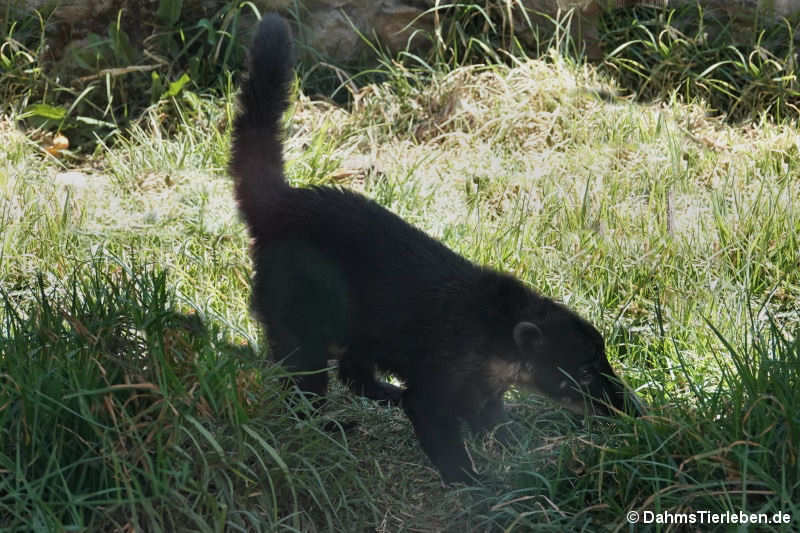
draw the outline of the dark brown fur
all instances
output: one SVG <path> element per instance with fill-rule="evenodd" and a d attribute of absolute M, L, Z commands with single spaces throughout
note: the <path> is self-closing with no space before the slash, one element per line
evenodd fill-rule
<path fill-rule="evenodd" d="M 515 278 L 471 263 L 374 202 L 354 192 L 331 187 L 291 188 L 284 181 L 279 119 L 286 108 L 291 71 L 291 38 L 286 24 L 274 14 L 263 18 L 253 45 L 249 78 L 243 83 L 240 113 L 236 119 L 230 170 L 236 181 L 236 197 L 254 240 L 253 307 L 266 328 L 272 357 L 297 374 L 294 381 L 302 392 L 325 395 L 329 376 L 318 371 L 327 367 L 330 356 L 339 359 L 339 376 L 354 392 L 373 399 L 402 404 L 425 451 L 447 481 L 468 481 L 471 471 L 459 428 L 465 420 L 475 432 L 490 429 L 504 419 L 503 394 L 514 383 L 531 387 L 573 408 L 586 405 L 601 413 L 624 406 L 624 392 L 606 358 L 601 335 L 592 325 L 564 306 L 534 292 Z M 376 371 L 390 373 L 404 381 L 405 389 L 376 380 Z"/>

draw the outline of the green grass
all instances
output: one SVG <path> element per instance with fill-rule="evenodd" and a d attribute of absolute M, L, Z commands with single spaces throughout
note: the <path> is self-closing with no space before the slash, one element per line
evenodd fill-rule
<path fill-rule="evenodd" d="M 173 134 L 183 120 L 181 100 L 220 96 L 231 91 L 232 73 L 243 69 L 245 47 L 260 10 L 254 3 L 228 1 L 189 9 L 181 0 L 160 0 L 157 8 L 109 10 L 92 23 L 93 34 L 79 24 L 66 33 L 50 3 L 33 10 L 7 2 L 0 19 L 0 109 L 39 133 L 37 139 L 46 141 L 56 133 L 69 143 L 68 155 L 77 158 L 90 157 L 101 144 L 109 144 L 140 124 L 142 115 L 156 114 L 163 132 Z M 679 97 L 688 102 L 704 98 L 710 111 L 732 120 L 753 119 L 765 115 L 777 120 L 797 119 L 800 100 L 796 69 L 794 22 L 757 17 L 749 24 L 719 13 L 710 14 L 694 4 L 667 9 L 642 6 L 607 11 L 598 22 L 598 37 L 605 53 L 601 67 L 625 92 L 641 101 Z M 367 32 L 362 52 L 346 66 L 304 44 L 304 37 L 316 30 L 306 25 L 307 7 L 291 1 L 283 13 L 296 22 L 303 87 L 308 93 L 353 105 L 359 92 L 388 79 L 400 94 L 417 84 L 466 65 L 513 63 L 531 57 L 546 57 L 555 51 L 570 62 L 583 62 L 585 49 L 571 37 L 576 18 L 571 10 L 552 17 L 529 11 L 521 0 L 488 0 L 480 2 L 435 3 L 426 14 L 436 20 L 433 30 L 420 30 L 431 45 L 414 53 L 402 52 L 393 57 Z"/>
<path fill-rule="evenodd" d="M 642 100 L 665 97 L 673 92 L 688 99 L 701 98 L 707 102 L 711 111 L 732 120 L 741 120 L 767 114 L 779 120 L 789 117 L 797 120 L 800 101 L 800 85 L 797 78 L 795 40 L 796 20 L 773 20 L 767 17 L 733 15 L 704 9 L 699 5 L 687 3 L 676 8 L 666 9 L 639 6 L 623 10 L 610 11 L 603 16 L 600 33 L 607 55 L 603 63 L 607 71 L 616 77 L 621 85 Z"/>
<path fill-rule="evenodd" d="M 469 450 L 488 485 L 457 490 L 441 487 L 402 413 L 335 390 L 323 417 L 303 420 L 288 410 L 280 384 L 281 371 L 263 359 L 259 327 L 249 313 L 248 236 L 236 213 L 225 166 L 233 101 L 182 94 L 175 100 L 181 112 L 177 127 L 153 108 L 128 135 L 77 164 L 49 156 L 5 116 L 0 123 L 0 381 L 0 525 L 11 530 L 57 530 L 470 531 L 627 531 L 626 511 L 785 512 L 800 520 L 799 421 L 795 406 L 800 404 L 800 179 L 800 158 L 794 125 L 757 122 L 733 126 L 710 116 L 702 103 L 658 102 L 647 106 L 601 98 L 600 92 L 617 89 L 594 70 L 550 57 L 545 61 L 521 61 L 513 67 L 458 67 L 425 76 L 402 70 L 386 71 L 386 83 L 365 86 L 349 111 L 299 94 L 287 117 L 286 162 L 293 184 L 336 183 L 362 191 L 471 259 L 513 273 L 538 290 L 570 304 L 604 331 L 612 363 L 651 407 L 649 417 L 581 420 L 522 390 L 509 397 L 520 443 L 505 449 L 491 439 L 469 441 Z M 330 419 L 360 424 L 343 434 L 322 430 Z"/>
<path fill-rule="evenodd" d="M 183 93 L 190 95 L 194 92 L 221 94 L 230 82 L 230 72 L 240 70 L 244 64 L 246 35 L 257 20 L 255 6 L 249 2 L 219 2 L 203 6 L 183 6 L 182 0 L 160 0 L 157 7 L 122 6 L 117 9 L 101 9 L 94 15 L 91 26 L 57 15 L 55 3 L 23 7 L 20 2 L 7 2 L 0 10 L 0 97 L 4 111 L 26 121 L 27 126 L 64 134 L 68 137 L 72 151 L 81 154 L 93 152 L 98 142 L 108 141 L 138 121 L 141 114 L 156 107 L 168 119 L 176 119 L 175 97 Z"/>

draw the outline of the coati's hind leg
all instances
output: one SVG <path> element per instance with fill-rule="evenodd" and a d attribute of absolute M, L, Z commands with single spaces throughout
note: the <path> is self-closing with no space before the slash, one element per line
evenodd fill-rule
<path fill-rule="evenodd" d="M 319 346 L 315 346 L 313 342 L 302 342 L 293 335 L 285 328 L 277 324 L 271 324 L 268 328 L 271 356 L 273 360 L 281 364 L 288 372 L 297 373 L 286 379 L 287 383 L 296 385 L 302 393 L 309 393 L 308 398 L 316 408 L 323 404 L 328 385 L 327 360 L 327 353 Z"/>
<path fill-rule="evenodd" d="M 373 400 L 387 403 L 391 405 L 400 405 L 404 389 L 388 383 L 376 380 L 374 363 L 360 360 L 357 354 L 348 353 L 339 362 L 339 377 L 350 389 L 353 393 Z"/>
<path fill-rule="evenodd" d="M 256 313 L 266 326 L 266 333 L 270 342 L 273 360 L 280 363 L 289 371 L 299 373 L 292 378 L 302 392 L 323 396 L 327 390 L 328 345 L 346 335 L 348 310 L 348 287 L 340 269 L 320 252 L 300 241 L 281 241 L 265 247 L 255 247 L 254 252 L 255 274 L 253 286 L 253 306 Z"/>

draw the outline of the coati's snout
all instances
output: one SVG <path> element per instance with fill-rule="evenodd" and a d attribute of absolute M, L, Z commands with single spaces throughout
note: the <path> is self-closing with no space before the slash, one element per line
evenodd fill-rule
<path fill-rule="evenodd" d="M 589 323 L 568 309 L 553 302 L 548 312 L 539 318 L 538 324 L 531 321 L 519 321 L 513 329 L 513 337 L 521 359 L 520 384 L 547 396 L 574 412 L 582 414 L 589 408 L 593 413 L 603 415 L 612 414 L 614 409 L 636 416 L 643 414 L 642 405 L 633 392 L 626 388 L 615 374 L 606 357 L 602 335 Z"/>

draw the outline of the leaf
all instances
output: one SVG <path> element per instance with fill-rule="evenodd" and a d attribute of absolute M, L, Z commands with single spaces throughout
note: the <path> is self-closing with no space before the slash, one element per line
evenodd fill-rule
<path fill-rule="evenodd" d="M 121 29 L 120 21 L 110 25 L 108 31 L 111 46 L 115 61 L 119 64 L 125 64 L 129 65 L 135 63 L 137 53 L 132 45 L 129 37 L 125 31 Z"/>
<path fill-rule="evenodd" d="M 66 116 L 67 111 L 64 107 L 54 106 L 48 104 L 38 103 L 39 104 L 34 104 L 27 107 L 23 115 L 25 118 L 34 116 L 54 120 L 61 120 Z"/>
<path fill-rule="evenodd" d="M 216 42 L 215 34 L 216 32 L 211 22 L 208 19 L 204 18 L 197 21 L 197 27 L 205 29 L 207 33 L 207 43 L 213 46 Z"/>
<path fill-rule="evenodd" d="M 151 99 L 151 103 L 155 100 L 160 98 L 165 91 L 164 84 L 160 76 L 156 71 L 151 71 L 151 86 L 150 91 Z"/>
<path fill-rule="evenodd" d="M 183 0 L 160 0 L 157 12 L 157 17 L 167 26 L 173 26 L 179 19 L 182 8 Z"/>
<path fill-rule="evenodd" d="M 222 459 L 225 455 L 224 451 L 218 441 L 214 437 L 209 430 L 204 427 L 198 420 L 191 416 L 187 415 L 187 420 L 192 423 L 192 424 L 207 441 L 218 455 Z"/>
<path fill-rule="evenodd" d="M 105 121 L 91 117 L 85 116 L 77 116 L 74 121 L 93 126 L 115 129 L 117 127 L 113 122 Z"/>
<path fill-rule="evenodd" d="M 187 73 L 184 73 L 179 79 L 169 84 L 169 87 L 163 96 L 166 98 L 176 96 L 191 79 Z"/>

